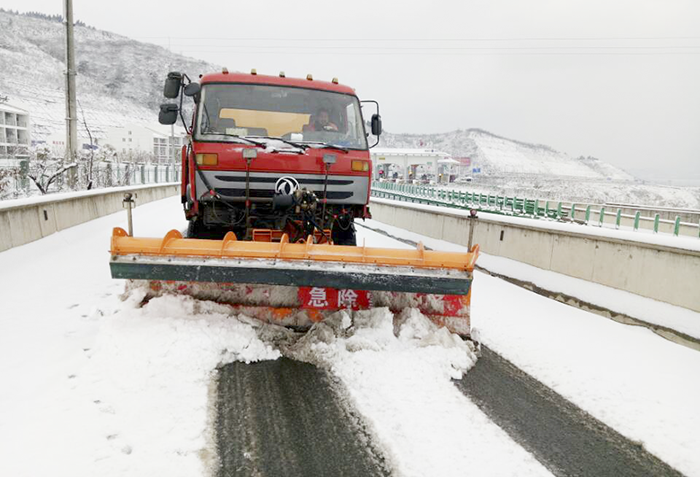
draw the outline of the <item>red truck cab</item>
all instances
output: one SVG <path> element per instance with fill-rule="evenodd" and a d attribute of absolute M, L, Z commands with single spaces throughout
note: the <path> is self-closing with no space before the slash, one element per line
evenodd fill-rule
<path fill-rule="evenodd" d="M 198 83 L 185 84 L 185 76 L 180 74 L 179 81 L 185 95 L 194 98 L 193 118 L 188 128 L 189 143 L 182 150 L 182 201 L 190 224 L 189 235 L 194 237 L 215 236 L 234 231 L 238 239 L 277 240 L 286 233 L 290 241 L 307 240 L 310 234 L 318 239 L 343 244 L 355 244 L 353 219 L 370 217 L 368 207 L 372 171 L 368 142 L 360 102 L 352 88 L 337 83 L 314 80 L 310 76 L 306 79 L 224 72 L 202 75 Z M 182 107 L 171 104 L 161 106 L 161 123 L 170 124 L 176 114 L 182 116 Z M 173 81 L 171 72 L 166 82 L 165 97 L 173 97 Z M 381 133 L 381 120 L 376 113 L 372 119 L 373 134 Z"/>

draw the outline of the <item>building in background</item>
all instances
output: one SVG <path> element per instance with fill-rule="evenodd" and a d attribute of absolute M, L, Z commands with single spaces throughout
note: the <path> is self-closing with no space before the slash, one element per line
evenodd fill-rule
<path fill-rule="evenodd" d="M 373 167 L 373 179 L 400 180 L 414 182 L 451 182 L 456 177 L 458 161 L 451 159 L 448 153 L 429 149 L 375 148 L 370 150 Z"/>
<path fill-rule="evenodd" d="M 4 102 L 0 104 L 0 157 L 7 160 L 12 159 L 20 159 L 28 157 L 31 144 L 31 129 L 30 116 L 28 112 Z"/>
<path fill-rule="evenodd" d="M 152 154 L 154 163 L 165 163 L 178 162 L 180 155 L 180 150 L 185 141 L 185 135 L 178 131 L 172 137 L 170 127 L 158 125 L 146 126 L 139 124 L 132 124 L 121 127 L 115 126 L 105 127 L 105 138 L 100 140 L 100 146 L 108 145 L 114 148 L 118 154 L 123 155 L 131 153 L 139 153 Z"/>

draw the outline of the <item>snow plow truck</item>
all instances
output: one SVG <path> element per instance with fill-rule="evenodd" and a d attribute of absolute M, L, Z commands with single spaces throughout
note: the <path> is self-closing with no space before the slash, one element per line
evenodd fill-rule
<path fill-rule="evenodd" d="M 372 248 L 357 244 L 355 221 L 371 218 L 369 207 L 372 167 L 369 149 L 367 127 L 377 139 L 383 130 L 377 101 L 360 102 L 354 90 L 337 82 L 279 76 L 227 72 L 202 75 L 197 82 L 178 72 L 168 73 L 163 95 L 173 101 L 160 106 L 159 121 L 170 126 L 180 119 L 187 132 L 187 143 L 182 149 L 181 199 L 189 225 L 185 234 L 173 229 L 163 238 L 137 238 L 118 227 L 112 232 L 110 269 L 113 276 L 147 289 L 147 299 L 170 292 L 228 304 L 247 316 L 302 330 L 340 309 L 357 310 L 388 306 L 393 312 L 414 306 L 439 325 L 468 338 L 470 334 L 469 312 L 472 274 L 478 251 L 476 244 L 467 254 L 426 250 L 421 243 L 415 250 Z M 362 104 L 377 110 L 368 123 L 363 119 Z M 193 100 L 191 107 L 182 107 L 185 96 Z"/>

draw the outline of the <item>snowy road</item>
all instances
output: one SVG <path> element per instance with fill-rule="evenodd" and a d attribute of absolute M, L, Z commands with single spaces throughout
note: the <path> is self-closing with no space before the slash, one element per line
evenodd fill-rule
<path fill-rule="evenodd" d="M 41 475 L 208 475 L 217 467 L 215 434 L 216 368 L 227 363 L 280 359 L 281 354 L 267 334 L 271 331 L 227 314 L 226 308 L 181 297 L 162 297 L 139 309 L 137 297 L 122 302 L 118 297 L 124 284 L 109 278 L 107 247 L 111 226 L 125 226 L 122 213 L 59 232 L 47 238 L 0 254 L 0 381 L 3 387 L 0 396 L 0 475 L 30 476 Z M 695 371 L 700 368 L 700 354 L 663 341 L 645 330 L 631 329 L 521 290 L 480 273 L 475 280 L 473 313 L 487 345 L 622 434 L 633 439 L 687 475 L 700 475 L 700 458 L 693 450 L 698 446 L 696 404 L 700 399 Z M 317 333 L 287 353 L 329 371 L 346 392 L 345 397 L 393 472 L 398 475 L 463 475 L 468 468 L 473 475 L 551 475 L 549 471 L 452 383 L 475 363 L 464 343 L 429 328 L 419 315 L 406 314 L 398 337 L 388 316 L 376 313 L 362 317 L 361 331 L 350 338 Z M 137 207 L 134 226 L 137 235 L 162 236 L 168 229 L 186 227 L 176 198 Z M 396 245 L 390 238 L 367 236 L 367 245 Z M 42 459 L 35 459 L 35 449 L 42 449 Z M 334 331 L 343 331 L 340 319 Z"/>
<path fill-rule="evenodd" d="M 579 476 L 654 477 L 683 475 L 647 452 L 636 442 L 630 441 L 520 370 L 484 346 L 482 356 L 472 370 L 456 384 L 472 401 L 515 440 L 534 455 L 556 475 L 567 476 Z"/>
<path fill-rule="evenodd" d="M 234 362 L 220 368 L 218 379 L 219 401 L 217 408 L 217 446 L 220 458 L 220 475 L 315 476 L 377 476 L 390 475 L 381 451 L 372 447 L 371 437 L 361 426 L 358 416 L 352 414 L 352 409 L 343 402 L 330 375 L 315 366 L 286 358 L 249 364 Z"/>

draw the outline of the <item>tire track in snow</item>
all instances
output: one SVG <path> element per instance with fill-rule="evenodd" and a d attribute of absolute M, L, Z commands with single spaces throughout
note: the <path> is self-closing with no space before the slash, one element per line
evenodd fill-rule
<path fill-rule="evenodd" d="M 654 476 L 682 476 L 679 472 L 600 421 L 588 414 L 486 347 L 482 347 L 482 356 L 464 378 L 456 382 L 456 386 L 490 418 L 553 473 L 560 476 L 603 476 L 633 477 Z"/>
<path fill-rule="evenodd" d="M 217 414 L 215 425 L 220 466 L 218 475 L 222 477 L 236 475 L 247 476 L 274 475 L 297 476 L 376 476 L 391 475 L 386 469 L 383 455 L 371 442 L 358 420 L 341 401 L 334 390 L 334 384 L 326 372 L 312 365 L 285 358 L 253 363 L 232 362 L 219 369 Z"/>

